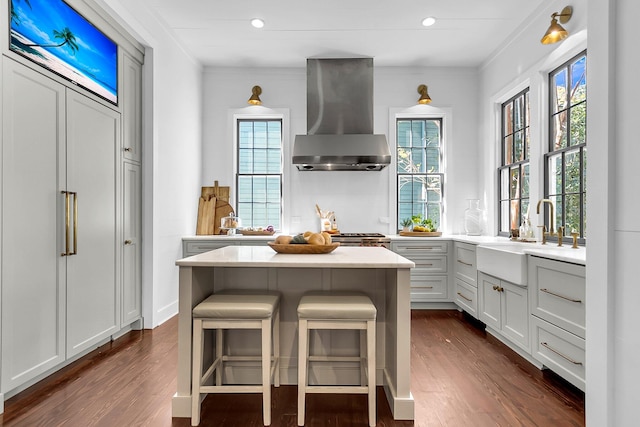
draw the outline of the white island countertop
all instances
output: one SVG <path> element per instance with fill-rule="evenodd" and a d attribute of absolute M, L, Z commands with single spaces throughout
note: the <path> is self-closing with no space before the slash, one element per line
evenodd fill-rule
<path fill-rule="evenodd" d="M 271 248 L 267 246 L 227 246 L 216 250 L 203 253 L 176 261 L 176 265 L 183 267 L 276 267 L 299 268 L 392 268 L 396 269 L 413 268 L 415 263 L 393 252 L 381 247 L 338 247 L 332 252 L 325 254 L 283 254 L 277 253 Z"/>

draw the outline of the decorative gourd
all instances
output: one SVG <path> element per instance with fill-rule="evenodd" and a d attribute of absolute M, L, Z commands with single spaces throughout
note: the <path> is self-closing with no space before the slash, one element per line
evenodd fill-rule
<path fill-rule="evenodd" d="M 301 234 L 297 234 L 299 235 L 294 236 L 291 241 L 290 243 L 293 244 L 306 244 L 307 242 L 303 235 Z"/>

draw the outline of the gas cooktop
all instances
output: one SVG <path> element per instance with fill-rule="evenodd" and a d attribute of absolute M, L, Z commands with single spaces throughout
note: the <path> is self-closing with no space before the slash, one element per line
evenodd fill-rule
<path fill-rule="evenodd" d="M 386 236 L 380 233 L 340 233 L 332 236 L 333 237 L 348 237 L 367 238 L 382 238 Z"/>

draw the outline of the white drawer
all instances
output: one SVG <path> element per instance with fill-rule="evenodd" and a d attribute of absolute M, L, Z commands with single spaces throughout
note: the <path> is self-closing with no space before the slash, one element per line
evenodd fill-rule
<path fill-rule="evenodd" d="M 415 255 L 423 255 L 431 253 L 448 253 L 449 243 L 448 241 L 408 241 L 406 242 L 400 242 L 392 244 L 393 251 L 409 258 Z"/>
<path fill-rule="evenodd" d="M 206 252 L 212 250 L 232 245 L 237 243 L 232 242 L 228 242 L 196 241 L 186 241 L 183 246 L 183 256 L 186 257 Z"/>
<path fill-rule="evenodd" d="M 471 244 L 456 242 L 454 246 L 454 262 L 455 276 L 460 279 L 472 285 L 477 286 L 477 276 L 476 253 L 476 246 Z"/>
<path fill-rule="evenodd" d="M 412 274 L 442 273 L 447 273 L 447 255 L 442 255 L 440 256 L 429 256 L 411 257 L 412 261 L 414 261 L 415 265 L 414 269 L 412 269 Z"/>
<path fill-rule="evenodd" d="M 585 268 L 582 266 L 534 257 L 530 257 L 529 268 L 529 274 L 531 290 L 531 310 L 533 314 L 580 337 L 585 338 L 586 297 Z"/>
<path fill-rule="evenodd" d="M 454 294 L 454 302 L 462 309 L 475 318 L 478 319 L 477 310 L 477 287 L 471 285 L 457 278 L 455 279 Z"/>
<path fill-rule="evenodd" d="M 553 371 L 583 391 L 585 390 L 585 340 L 535 316 L 531 316 L 533 327 L 533 333 L 532 354 L 534 358 L 538 360 Z"/>
<path fill-rule="evenodd" d="M 412 274 L 411 279 L 411 301 L 414 302 L 428 301 L 444 299 L 448 298 L 447 285 L 447 276 L 440 276 Z"/>

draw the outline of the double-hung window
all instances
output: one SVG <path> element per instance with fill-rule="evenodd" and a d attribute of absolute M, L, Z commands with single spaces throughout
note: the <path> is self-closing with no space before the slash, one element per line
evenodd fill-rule
<path fill-rule="evenodd" d="M 237 214 L 243 222 L 243 226 L 258 227 L 264 227 L 271 225 L 277 230 L 281 230 L 282 212 L 282 183 L 283 179 L 282 152 L 282 120 L 264 119 L 239 119 L 237 123 L 237 173 L 236 177 L 237 199 Z"/>
<path fill-rule="evenodd" d="M 587 82 L 586 78 L 587 62 L 587 52 L 583 52 L 550 73 L 549 78 L 550 93 L 549 122 L 549 143 L 548 152 L 545 156 L 545 197 L 550 199 L 555 206 L 555 227 L 564 226 L 564 235 L 569 236 L 571 232 L 577 232 L 582 241 L 586 236 L 586 168 L 587 140 L 586 134 L 587 118 Z M 545 211 L 545 221 L 548 227 L 548 216 Z"/>
<path fill-rule="evenodd" d="M 416 118 L 414 119 L 397 119 L 396 123 L 397 159 L 397 207 L 398 229 L 402 228 L 400 224 L 403 219 L 411 218 L 419 215 L 424 219 L 431 219 L 438 228 L 442 225 L 443 205 L 443 185 L 444 181 L 443 162 L 443 134 L 442 130 L 443 118 Z"/>
<path fill-rule="evenodd" d="M 510 230 L 517 229 L 529 212 L 530 206 L 529 186 L 530 180 L 529 171 L 530 145 L 529 130 L 530 124 L 529 87 L 502 104 L 501 165 L 498 170 L 499 180 L 499 231 L 501 235 L 509 234 Z"/>

